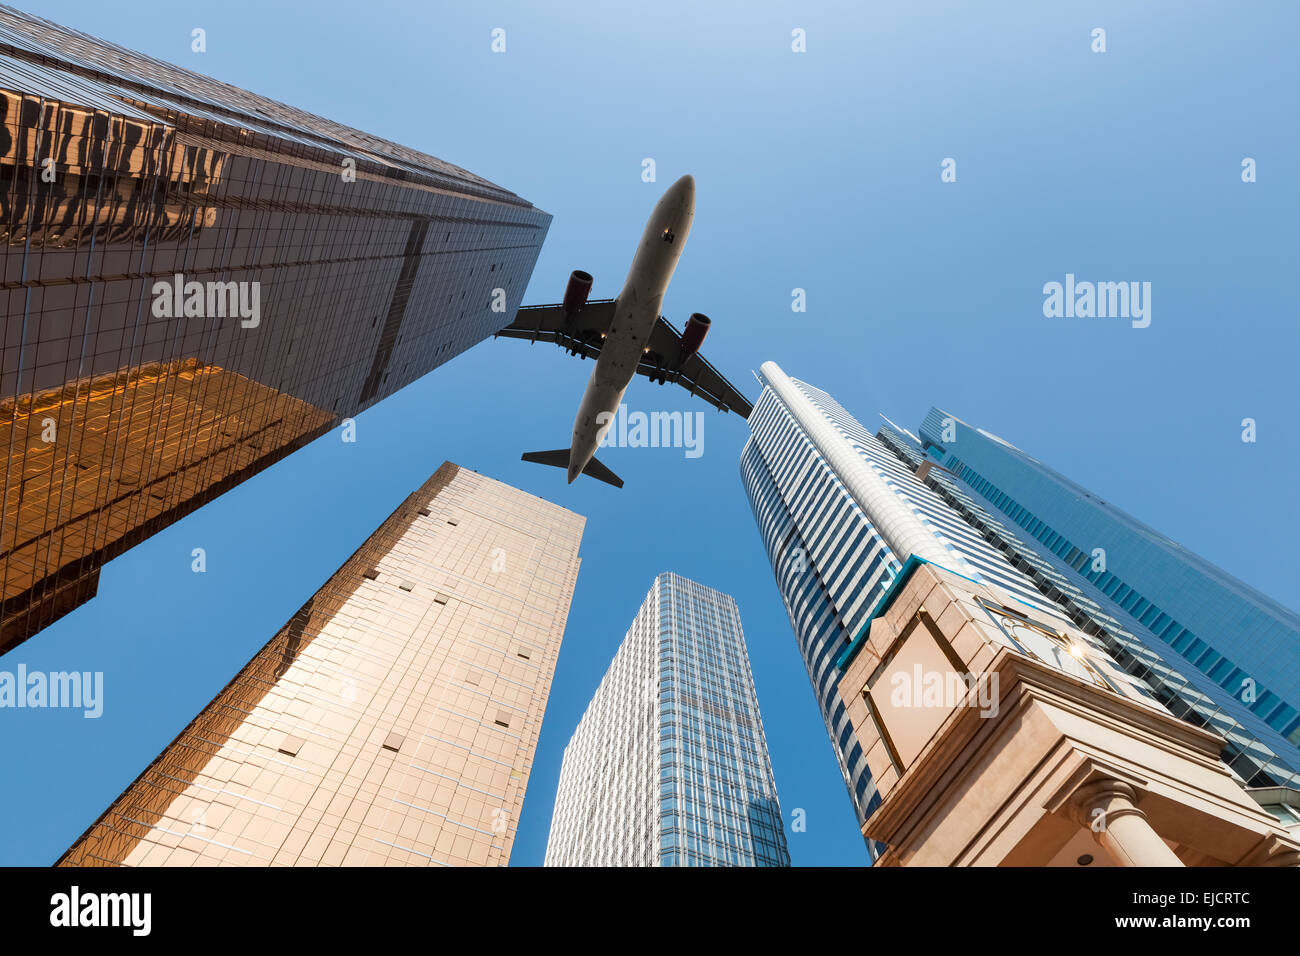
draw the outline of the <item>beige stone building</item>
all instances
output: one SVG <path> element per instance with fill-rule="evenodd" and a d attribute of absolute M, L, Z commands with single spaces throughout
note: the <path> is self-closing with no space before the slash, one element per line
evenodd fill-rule
<path fill-rule="evenodd" d="M 1267 811 L 1219 759 L 1223 738 L 1172 716 L 1059 613 L 1023 603 L 992 585 L 979 584 L 925 561 L 912 561 L 883 600 L 837 686 L 883 801 L 863 827 L 863 834 L 885 846 L 878 865 L 967 866 L 1293 866 L 1300 865 L 1300 832 Z"/>
<path fill-rule="evenodd" d="M 408 498 L 58 861 L 66 866 L 159 865 L 504 865 L 508 862 L 579 567 L 584 517 L 451 463 L 446 463 Z"/>

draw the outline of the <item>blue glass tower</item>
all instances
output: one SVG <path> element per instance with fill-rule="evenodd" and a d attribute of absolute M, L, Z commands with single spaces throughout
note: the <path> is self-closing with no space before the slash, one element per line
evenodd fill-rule
<path fill-rule="evenodd" d="M 667 572 L 656 579 L 565 750 L 545 860 L 547 866 L 789 866 L 789 853 L 737 606 L 733 597 Z"/>
<path fill-rule="evenodd" d="M 894 433 L 895 440 L 951 473 L 942 478 L 977 499 L 982 510 L 995 515 L 1043 560 L 1170 667 L 1182 673 L 1189 687 L 1212 703 L 1201 714 L 1235 722 L 1234 734 L 1251 739 L 1249 759 L 1236 759 L 1243 751 L 1230 734 L 1226 759 L 1243 778 L 1254 785 L 1296 784 L 1300 767 L 1300 616 L 1073 482 L 1007 442 L 940 409 L 932 407 L 919 428 L 919 437 Z"/>

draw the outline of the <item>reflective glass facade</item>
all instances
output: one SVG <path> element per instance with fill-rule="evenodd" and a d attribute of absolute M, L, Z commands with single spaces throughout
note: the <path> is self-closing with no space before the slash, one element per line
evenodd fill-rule
<path fill-rule="evenodd" d="M 952 473 L 932 472 L 976 501 L 981 512 L 997 516 L 1007 532 L 1072 585 L 1070 589 L 1112 621 L 1107 630 L 1124 633 L 1164 663 L 1161 669 L 1180 675 L 1168 686 L 1180 703 L 1166 705 L 1199 722 L 1207 722 L 1230 739 L 1225 759 L 1244 780 L 1260 785 L 1300 782 L 1300 617 L 989 432 L 974 427 L 937 408 L 931 408 L 916 436 L 895 434 L 896 442 L 913 458 L 937 462 Z"/>
<path fill-rule="evenodd" d="M 0 651 L 10 648 L 93 595 L 102 563 L 500 329 L 514 316 L 551 219 L 514 194 L 441 160 L 14 10 L 0 7 L 0 445 L 6 449 L 0 491 Z"/>
<path fill-rule="evenodd" d="M 407 499 L 59 860 L 67 866 L 322 865 L 505 865 L 509 859 L 579 566 L 578 550 L 585 521 L 581 516 L 455 465 L 445 464 Z"/>
<path fill-rule="evenodd" d="M 545 861 L 550 866 L 789 866 L 789 853 L 738 610 L 732 597 L 668 572 L 657 577 L 565 750 Z"/>
<path fill-rule="evenodd" d="M 870 614 L 909 556 L 914 554 L 977 582 L 997 587 L 1014 599 L 1033 607 L 1053 606 L 1030 580 L 930 487 L 918 479 L 909 466 L 826 393 L 786 375 L 775 363 L 767 362 L 760 373 L 764 388 L 748 421 L 752 433 L 741 454 L 741 477 L 860 824 L 881 802 L 837 688 L 843 655 L 868 624 Z"/>

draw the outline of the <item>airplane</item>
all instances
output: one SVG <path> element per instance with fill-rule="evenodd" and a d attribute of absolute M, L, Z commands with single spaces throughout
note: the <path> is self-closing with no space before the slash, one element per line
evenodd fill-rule
<path fill-rule="evenodd" d="M 597 448 L 616 415 L 623 395 L 637 372 L 661 384 L 674 381 L 724 411 L 735 411 L 747 419 L 752 409 L 750 402 L 698 353 L 712 321 L 700 312 L 691 314 L 681 334 L 660 312 L 661 303 L 691 228 L 695 203 L 695 180 L 688 174 L 673 183 L 655 205 L 618 298 L 587 301 L 594 279 L 581 269 L 571 272 L 561 304 L 521 307 L 512 323 L 496 334 L 505 337 L 552 342 L 581 358 L 595 357 L 596 364 L 577 412 L 569 448 L 525 453 L 521 460 L 565 468 L 570 485 L 580 473 L 621 488 L 624 482 L 594 456 Z"/>

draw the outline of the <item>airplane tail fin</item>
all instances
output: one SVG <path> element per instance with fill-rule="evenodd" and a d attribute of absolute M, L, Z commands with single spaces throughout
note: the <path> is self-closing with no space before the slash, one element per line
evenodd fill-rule
<path fill-rule="evenodd" d="M 530 452 L 522 454 L 521 460 L 536 463 L 567 469 L 569 464 L 570 454 L 569 448 L 555 450 Z M 582 473 L 618 488 L 623 488 L 624 482 L 608 468 L 593 457 L 584 468 Z"/>
<path fill-rule="evenodd" d="M 549 451 L 540 451 L 524 453 L 520 460 L 567 469 L 570 455 L 570 449 L 565 448 Z"/>
<path fill-rule="evenodd" d="M 593 456 L 584 469 L 582 473 L 619 488 L 623 488 L 624 481 Z"/>

